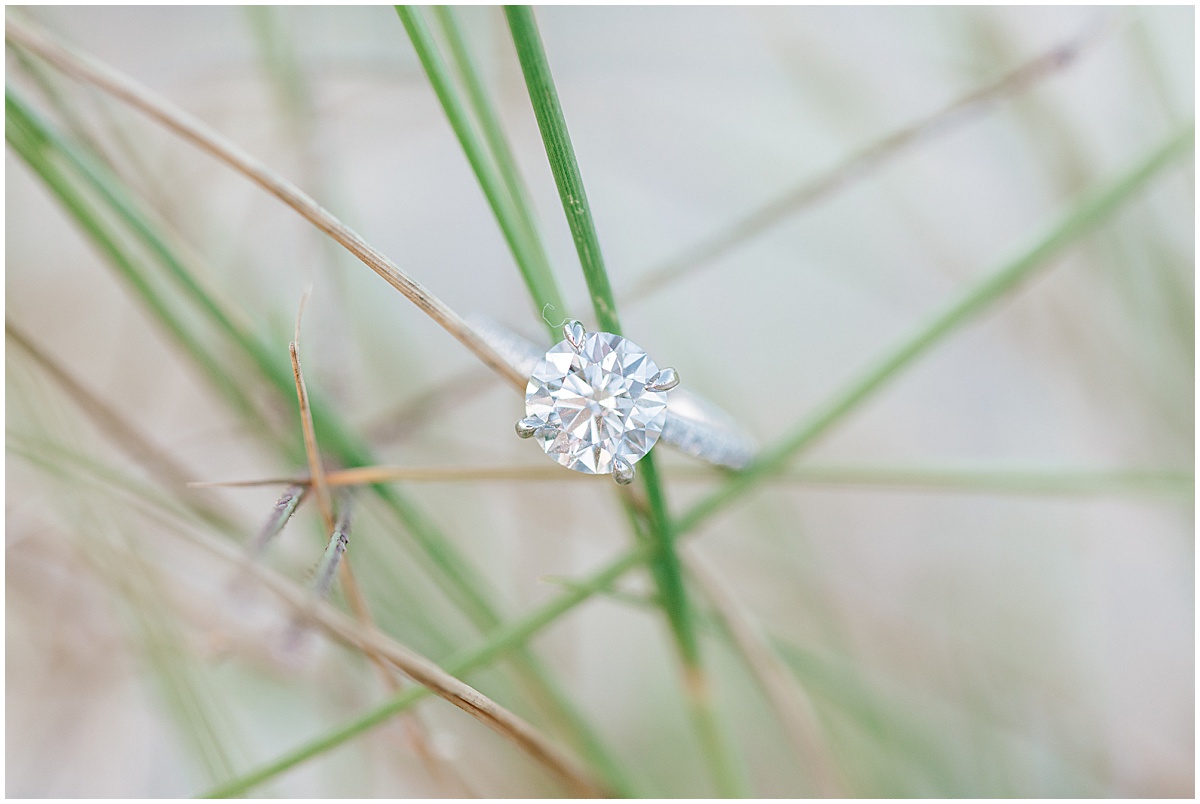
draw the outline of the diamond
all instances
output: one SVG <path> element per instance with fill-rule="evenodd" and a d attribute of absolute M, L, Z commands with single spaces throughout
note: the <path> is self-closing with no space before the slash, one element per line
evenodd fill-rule
<path fill-rule="evenodd" d="M 526 424 L 536 428 L 534 435 L 548 455 L 569 469 L 589 474 L 608 474 L 614 470 L 614 458 L 620 457 L 632 465 L 648 453 L 662 433 L 667 413 L 667 392 L 646 387 L 660 373 L 656 365 L 641 348 L 619 335 L 602 333 L 585 333 L 577 349 L 567 339 L 558 343 L 547 352 L 530 377 L 526 393 Z"/>

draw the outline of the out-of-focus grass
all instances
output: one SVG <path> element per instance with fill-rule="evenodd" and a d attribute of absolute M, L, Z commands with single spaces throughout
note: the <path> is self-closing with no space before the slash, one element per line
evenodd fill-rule
<path fill-rule="evenodd" d="M 1148 180 L 1191 147 L 1193 132 L 1189 126 L 1108 187 L 1085 198 L 1022 254 L 978 282 L 884 356 L 781 443 L 694 505 L 671 526 L 670 536 L 673 540 L 697 528 L 704 520 L 770 476 L 782 470 L 793 455 L 865 401 L 890 378 L 973 316 L 977 315 L 1035 269 L 1044 266 L 1064 247 L 1144 186 Z M 656 555 L 657 545 L 644 543 L 523 620 L 520 628 L 503 632 L 452 670 L 471 667 L 481 659 L 512 648 L 633 568 Z M 271 767 L 277 771 L 293 766 L 298 760 L 327 749 L 381 722 L 385 713 L 397 713 L 417 699 L 408 694 L 391 700 L 373 712 L 298 750 Z"/>
<path fill-rule="evenodd" d="M 231 726 L 230 703 L 213 690 L 208 670 L 194 660 L 180 614 L 168 591 L 168 580 L 152 560 L 142 553 L 133 534 L 146 526 L 114 495 L 81 479 L 66 444 L 77 444 L 88 440 L 79 423 L 53 394 L 38 386 L 27 368 L 10 372 L 18 391 L 9 398 L 25 426 L 22 434 L 6 433 L 9 450 L 41 471 L 77 552 L 121 602 L 121 614 L 128 626 L 132 649 L 145 661 L 165 709 L 210 782 L 225 778 L 238 767 L 237 757 L 244 749 Z"/>
<path fill-rule="evenodd" d="M 638 691 L 656 683 L 654 654 L 636 655 L 637 667 L 618 667 L 587 652 L 606 638 L 590 615 L 569 620 L 585 674 L 564 671 L 560 640 L 569 627 L 565 615 L 590 599 L 633 611 L 666 607 L 686 662 L 709 645 L 708 659 L 740 650 L 674 562 L 673 539 L 712 523 L 710 517 L 751 492 L 788 499 L 809 481 L 974 493 L 1140 495 L 1172 512 L 1191 482 L 1184 384 L 1166 389 L 1160 376 L 1175 376 L 1180 354 L 1190 353 L 1191 310 L 1185 262 L 1162 231 L 1161 206 L 1132 201 L 1168 165 L 1183 164 L 1192 135 L 1188 115 L 1173 109 L 1174 137 L 1150 152 L 1150 138 L 1138 139 L 1146 159 L 1114 182 L 1076 201 L 1076 190 L 1092 188 L 1115 173 L 1084 158 L 1086 146 L 1064 134 L 1079 111 L 1031 101 L 1020 107 L 1017 127 L 1039 150 L 1035 162 L 1072 207 L 1043 233 L 904 338 L 895 339 L 823 404 L 795 405 L 786 421 L 800 420 L 749 471 L 705 481 L 717 485 L 696 497 L 672 478 L 690 470 L 670 464 L 638 466 L 649 483 L 648 505 L 626 509 L 635 531 L 658 534 L 601 566 L 601 570 L 556 581 L 564 589 L 511 618 L 502 600 L 507 575 L 498 567 L 480 563 L 472 546 L 488 535 L 473 529 L 465 536 L 445 524 L 469 521 L 471 506 L 483 506 L 481 520 L 504 532 L 506 488 L 563 507 L 578 499 L 579 484 L 376 487 L 361 499 L 363 520 L 355 526 L 348 546 L 383 629 L 411 640 L 454 673 L 561 736 L 618 790 L 672 795 L 706 792 L 698 779 L 680 773 L 668 780 L 648 766 L 677 769 L 695 763 L 689 743 L 664 739 L 649 752 L 631 749 L 638 737 L 618 720 L 635 697 L 614 672 L 646 672 Z M 264 658 L 235 638 L 228 664 L 255 667 L 257 689 L 286 689 L 287 708 L 240 698 L 246 691 L 194 643 L 213 629 L 179 603 L 187 597 L 217 610 L 226 607 L 221 575 L 202 565 L 189 577 L 188 566 L 158 541 L 169 532 L 196 530 L 249 544 L 268 511 L 236 516 L 240 534 L 226 528 L 230 516 L 204 517 L 177 483 L 153 476 L 130 480 L 104 461 L 86 456 L 77 423 L 96 412 L 49 401 L 36 371 L 10 369 L 9 453 L 20 464 L 38 469 L 33 487 L 48 499 L 64 501 L 43 515 L 71 534 L 69 545 L 120 604 L 131 656 L 142 659 L 181 738 L 177 761 L 192 760 L 201 773 L 188 775 L 188 789 L 128 783 L 125 794 L 166 789 L 239 794 L 305 765 L 305 774 L 280 779 L 289 790 L 438 791 L 449 789 L 431 777 L 428 788 L 386 775 L 393 761 L 410 762 L 415 749 L 388 729 L 325 762 L 314 760 L 413 707 L 426 695 L 414 686 L 383 700 L 359 653 L 301 654 L 292 658 L 313 675 Z M 1078 244 L 1129 316 L 1147 323 L 1120 353 L 1137 385 L 1122 389 L 1130 403 L 1161 412 L 1143 470 L 1026 471 L 946 460 L 944 470 L 887 462 L 885 466 L 791 466 L 792 459 L 1035 272 Z M 179 244 L 204 228 L 175 232 L 150 210 L 166 197 L 177 211 L 200 205 L 183 197 L 166 172 L 147 167 L 152 158 L 96 122 L 96 108 L 113 118 L 125 114 L 61 82 L 34 58 L 9 61 L 16 85 L 6 95 L 6 135 L 11 149 L 62 205 L 70 220 L 129 287 L 175 350 L 269 458 L 273 472 L 289 475 L 304 465 L 284 345 L 267 335 L 263 319 L 278 318 L 294 303 L 294 286 L 262 309 L 180 254 L 216 250 L 216 242 Z M 730 584 L 747 598 L 746 613 L 764 612 L 763 641 L 813 701 L 816 731 L 849 792 L 860 795 L 1061 795 L 1160 789 L 1107 777 L 1102 763 L 1079 748 L 1086 739 L 1061 739 L 1072 723 L 1060 710 L 1047 712 L 1044 730 L 1034 717 L 1004 708 L 1005 695 L 976 689 L 961 694 L 936 679 L 934 657 L 927 657 L 928 677 L 868 660 L 852 640 L 827 642 L 794 626 L 812 619 L 837 629 L 837 596 L 807 590 L 828 612 L 793 612 L 791 618 L 764 604 L 764 595 L 806 582 L 768 573 L 753 584 Z M 506 45 L 499 55 L 479 46 L 481 32 L 444 8 L 433 13 L 437 31 L 426 30 L 424 12 L 401 12 L 537 307 L 563 310 L 563 295 L 549 269 L 553 260 L 562 265 L 564 238 L 536 225 L 535 198 L 545 201 L 552 174 L 567 200 L 583 198 L 581 172 L 611 198 L 610 174 L 592 168 L 581 148 L 582 172 L 573 154 L 554 151 L 567 135 L 561 111 L 541 126 L 549 131 L 552 173 L 526 183 L 517 168 L 530 128 L 501 123 L 519 84 L 518 62 Z M 327 184 L 313 167 L 337 80 L 305 65 L 309 50 L 288 38 L 292 11 L 251 12 L 249 20 L 317 197 Z M 788 765 L 766 769 L 755 762 L 762 741 L 772 756 L 790 757 L 777 721 L 747 723 L 754 668 L 706 661 L 727 747 L 708 744 L 709 758 L 747 753 L 754 791 L 786 794 L 813 793 L 812 779 Z M 434 722 L 434 747 L 486 793 L 556 792 L 524 761 L 474 734 L 463 721 Z M 376 452 L 357 431 L 363 408 L 318 380 L 313 385 L 313 417 L 320 443 L 342 467 L 377 464 Z M 616 305 L 587 204 L 565 204 L 601 327 L 617 331 Z M 270 545 L 266 557 L 310 581 L 323 544 L 300 547 L 288 531 Z M 430 445 L 453 450 L 453 425 L 476 413 L 429 417 L 411 448 L 412 463 L 431 462 Z M 350 333 L 337 333 L 365 351 L 378 348 L 353 306 L 362 300 L 343 295 Z M 782 361 L 783 371 L 802 371 L 787 338 L 759 341 Z M 614 675 L 602 709 L 585 693 L 586 674 Z M 652 566 L 658 593 L 628 587 L 624 577 L 637 567 Z M 470 734 L 468 756 L 454 758 L 436 734 Z M 1001 74 L 1021 56 L 999 48 L 980 80 Z M 529 70 L 531 16 L 511 9 Z M 610 499 L 595 503 L 589 520 L 621 527 Z M 53 335 L 10 308 L 35 346 Z M 737 534 L 748 552 L 761 549 L 763 535 L 745 522 Z M 667 514 L 661 487 L 672 488 L 672 498 L 689 499 L 682 517 Z M 345 282 L 343 271 L 362 271 L 327 253 L 327 267 Z M 727 271 L 727 255 L 701 255 L 712 273 Z M 727 391 L 743 407 L 764 386 Z M 521 518 L 521 537 L 532 539 L 544 522 Z M 502 659 L 515 656 L 513 678 L 490 671 Z M 1080 296 L 1070 313 L 1085 321 L 1093 301 Z M 553 63 L 562 22 L 545 29 Z M 883 170 L 902 148 L 887 148 L 870 170 Z M 1159 96 L 1168 96 L 1161 64 L 1153 75 Z M 1034 82 L 1020 83 L 996 97 L 1030 92 Z M 972 18 L 989 37 L 998 30 L 986 17 Z M 223 620 L 220 632 L 237 635 L 248 628 Z M 391 30 L 390 50 L 402 50 L 400 25 Z M 1060 680 L 1048 675 L 1033 682 L 1050 692 Z M 418 82 L 416 67 L 388 80 Z M 537 112 L 553 111 L 531 86 Z M 577 79 L 569 100 L 586 108 Z M 646 714 L 669 723 L 668 705 Z M 481 280 L 501 268 L 471 266 Z M 655 305 L 669 311 L 672 297 L 662 292 Z M 497 12 L 491 33 L 506 40 Z M 10 264 L 10 283 L 28 275 Z M 725 790 L 733 789 L 729 773 L 717 773 Z M 756 321 L 729 322 L 759 332 Z M 1006 680 L 1004 661 L 990 671 Z M 631 325 L 652 333 L 646 318 Z"/>

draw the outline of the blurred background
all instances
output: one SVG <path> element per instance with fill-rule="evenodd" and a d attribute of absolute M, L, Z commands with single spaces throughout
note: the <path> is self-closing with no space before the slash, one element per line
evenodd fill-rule
<path fill-rule="evenodd" d="M 786 673 L 812 733 L 798 745 L 741 650 L 715 626 L 703 632 L 722 732 L 755 796 L 1192 796 L 1194 791 L 1194 165 L 1189 153 L 1009 295 L 921 359 L 797 458 L 796 469 L 708 519 L 689 543 Z M 628 335 L 748 426 L 763 444 L 773 444 L 950 300 L 1027 248 L 1082 196 L 1139 162 L 1194 118 L 1193 8 L 546 8 L 536 10 Z M 192 796 L 261 766 L 379 704 L 388 692 L 364 656 L 295 626 L 295 613 L 206 543 L 244 550 L 267 519 L 281 486 L 188 491 L 183 481 L 282 477 L 305 470 L 270 437 L 300 438 L 294 397 L 281 396 L 175 284 L 154 279 L 167 313 L 157 314 L 10 145 L 6 159 L 6 793 L 10 796 Z M 190 111 L 297 183 L 461 314 L 484 313 L 535 338 L 545 334 L 480 189 L 392 8 L 11 8 Z M 289 374 L 288 343 L 303 290 L 313 284 L 301 334 L 308 388 L 385 463 L 413 467 L 550 467 L 543 454 L 512 434 L 522 400 L 416 308 L 272 197 L 160 126 L 8 44 L 9 92 L 109 170 L 170 242 L 193 278 L 230 308 Z M 530 645 L 641 795 L 690 797 L 714 793 L 682 696 L 671 638 L 641 571 L 540 631 Z M 633 538 L 610 481 L 562 480 L 413 481 L 398 488 L 483 576 L 501 621 L 528 611 L 629 548 Z M 561 796 L 557 782 L 497 734 L 433 697 L 413 710 L 250 791 L 276 796 Z M 357 498 L 349 553 L 379 628 L 437 661 L 482 642 L 481 630 L 442 589 L 393 509 L 366 493 Z M 593 326 L 584 285 L 502 12 L 473 6 L 457 15 L 500 112 L 571 311 Z M 302 588 L 310 584 L 327 537 L 308 503 L 260 560 Z M 470 683 L 569 746 L 504 663 L 470 675 Z M 671 511 L 680 512 L 720 483 L 687 459 L 659 450 Z M 220 370 L 205 374 L 182 343 L 206 348 Z M 143 265 L 156 259 L 126 232 L 116 239 Z M 705 622 L 716 616 L 703 584 L 690 584 Z"/>

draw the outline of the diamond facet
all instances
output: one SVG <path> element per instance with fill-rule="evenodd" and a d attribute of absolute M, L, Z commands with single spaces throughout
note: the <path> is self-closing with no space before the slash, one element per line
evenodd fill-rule
<path fill-rule="evenodd" d="M 578 349 L 565 339 L 550 349 L 535 369 L 526 388 L 526 421 L 542 423 L 534 436 L 546 453 L 564 466 L 588 474 L 610 474 L 614 468 L 614 458 L 620 457 L 632 466 L 654 446 L 662 432 L 667 412 L 667 393 L 646 388 L 660 370 L 641 348 L 615 333 L 586 333 Z"/>

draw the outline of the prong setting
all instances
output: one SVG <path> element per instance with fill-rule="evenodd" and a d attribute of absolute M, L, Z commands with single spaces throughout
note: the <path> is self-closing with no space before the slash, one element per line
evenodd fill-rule
<path fill-rule="evenodd" d="M 576 320 L 571 320 L 564 325 L 562 330 L 565 338 L 575 351 L 579 351 L 582 347 L 587 333 L 582 323 Z"/>
<path fill-rule="evenodd" d="M 672 367 L 668 367 L 661 370 L 652 378 L 646 387 L 651 390 L 656 391 L 668 391 L 678 386 L 679 380 L 677 372 Z"/>
<path fill-rule="evenodd" d="M 613 458 L 612 465 L 612 476 L 616 483 L 620 485 L 629 485 L 633 480 L 635 476 L 635 469 L 628 461 L 618 456 Z"/>
<path fill-rule="evenodd" d="M 528 439 L 535 435 L 540 428 L 545 424 L 539 419 L 535 417 L 526 417 L 517 422 L 515 428 L 518 436 L 524 439 Z"/>

